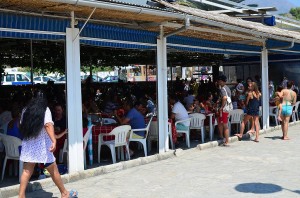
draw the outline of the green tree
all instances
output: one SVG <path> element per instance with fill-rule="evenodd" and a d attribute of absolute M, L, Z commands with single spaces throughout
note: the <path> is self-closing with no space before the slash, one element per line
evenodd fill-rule
<path fill-rule="evenodd" d="M 296 18 L 298 20 L 300 20 L 300 7 L 296 7 L 298 8 L 291 8 L 290 13 L 290 14 Z"/>

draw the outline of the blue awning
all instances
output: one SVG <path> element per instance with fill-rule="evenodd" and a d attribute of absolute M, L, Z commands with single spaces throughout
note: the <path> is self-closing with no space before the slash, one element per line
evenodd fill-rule
<path fill-rule="evenodd" d="M 0 11 L 0 27 L 5 28 L 17 29 L 32 30 L 44 31 L 53 32 L 64 32 L 66 31 L 66 27 L 69 27 L 70 21 L 66 19 L 51 18 L 47 17 L 31 16 L 19 14 L 1 13 Z"/>
<path fill-rule="evenodd" d="M 180 36 L 172 36 L 167 39 L 168 46 L 170 47 L 179 49 L 187 51 L 194 51 L 206 53 L 211 53 L 232 54 L 248 54 L 253 55 L 261 52 L 261 47 L 248 45 L 239 44 L 222 42 L 205 40 L 203 39 L 192 38 Z"/>
<path fill-rule="evenodd" d="M 51 40 L 61 40 L 65 39 L 65 29 L 71 25 L 69 19 L 52 18 L 37 16 L 31 16 L 20 14 L 16 14 L 0 12 L 0 37 L 7 38 L 17 38 Z M 118 48 L 141 49 L 155 49 L 157 40 L 158 33 L 149 31 L 125 28 L 113 26 L 88 23 L 80 34 L 81 43 L 89 45 Z M 172 36 L 167 38 L 168 47 L 186 51 L 195 51 L 205 53 L 242 54 L 240 55 L 250 54 L 248 55 L 256 54 L 261 51 L 261 47 L 249 45 L 241 44 L 212 41 L 202 39 L 179 36 Z M 274 40 L 267 40 L 267 47 L 269 48 L 281 46 L 286 46 L 290 43 Z M 284 51 L 280 51 L 277 53 L 293 54 L 293 51 L 300 52 L 300 44 L 295 44 L 294 48 Z M 79 22 L 78 27 L 79 28 L 83 27 L 83 22 Z"/>

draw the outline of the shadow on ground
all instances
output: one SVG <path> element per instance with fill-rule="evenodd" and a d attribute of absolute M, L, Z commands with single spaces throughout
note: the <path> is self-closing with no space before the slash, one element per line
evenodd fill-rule
<path fill-rule="evenodd" d="M 274 184 L 264 183 L 243 183 L 245 184 L 240 184 L 235 187 L 235 189 L 239 192 L 247 193 L 260 194 L 269 194 L 279 192 L 283 190 L 284 189 L 280 186 Z"/>
<path fill-rule="evenodd" d="M 282 140 L 282 136 L 274 136 L 270 137 L 263 137 L 265 138 L 275 140 Z"/>

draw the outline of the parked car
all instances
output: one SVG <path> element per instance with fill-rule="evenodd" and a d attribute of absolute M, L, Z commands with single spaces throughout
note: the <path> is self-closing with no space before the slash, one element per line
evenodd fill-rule
<path fill-rule="evenodd" d="M 57 80 L 55 78 L 47 76 L 36 76 L 38 77 L 34 77 L 33 80 L 34 84 L 47 84 L 48 81 L 53 81 L 55 84 Z"/>
<path fill-rule="evenodd" d="M 56 79 L 58 80 L 54 83 L 63 83 L 61 84 L 66 83 L 66 76 L 63 76 Z"/>
<path fill-rule="evenodd" d="M 102 82 L 102 78 L 96 75 L 92 75 L 93 82 Z M 81 76 L 81 79 L 82 81 L 87 79 L 90 75 L 85 75 Z"/>
<path fill-rule="evenodd" d="M 4 85 L 22 85 L 31 84 L 30 78 L 23 72 L 8 72 L 7 74 L 3 74 L 1 80 L 1 84 Z"/>
<path fill-rule="evenodd" d="M 101 81 L 104 82 L 118 82 L 119 78 L 118 76 L 107 76 Z"/>

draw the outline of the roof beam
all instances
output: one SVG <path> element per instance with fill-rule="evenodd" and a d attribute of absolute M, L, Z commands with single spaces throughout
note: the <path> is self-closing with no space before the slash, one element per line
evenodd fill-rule
<path fill-rule="evenodd" d="M 262 12 L 257 8 L 251 7 L 241 3 L 237 3 L 227 0 L 217 0 L 217 1 L 225 3 L 230 5 L 239 7 L 240 8 L 244 8 L 258 12 Z M 278 15 L 267 12 L 266 13 L 266 14 L 275 16 L 276 18 L 284 20 L 300 25 L 300 21 L 299 21 L 285 17 Z M 238 9 L 226 6 L 230 9 L 228 10 L 238 10 Z M 220 4 L 215 3 L 220 6 L 221 9 L 224 6 Z M 193 0 L 191 1 L 196 1 L 201 2 L 201 0 Z M 216 7 L 218 7 L 217 5 Z"/>
<path fill-rule="evenodd" d="M 219 34 L 227 36 L 236 37 L 244 39 L 256 41 L 263 42 L 264 40 L 264 39 L 257 37 L 244 35 L 221 30 L 214 30 L 214 29 L 198 27 L 194 26 L 190 26 L 188 29 L 197 31 L 202 32 L 212 33 Z M 163 26 L 173 28 L 180 28 L 182 25 L 175 23 L 167 22 L 162 23 Z"/>
<path fill-rule="evenodd" d="M 235 25 L 217 21 L 211 19 L 207 19 L 190 14 L 176 13 L 168 11 L 162 10 L 156 10 L 154 9 L 141 7 L 124 5 L 124 4 L 108 2 L 100 1 L 79 0 L 77 5 L 81 6 L 94 7 L 105 9 L 125 11 L 127 12 L 136 13 L 137 15 L 142 14 L 154 15 L 173 19 L 184 20 L 188 16 L 190 17 L 191 21 L 193 21 L 204 24 L 219 27 L 224 29 L 228 29 L 236 31 L 254 35 L 258 37 L 275 39 L 276 40 L 286 41 L 291 42 L 293 38 L 286 36 L 281 36 L 268 33 L 257 30 L 241 27 Z M 50 1 L 60 3 L 64 3 L 72 5 L 76 4 L 76 0 L 48 0 Z M 300 43 L 300 39 L 297 39 L 295 42 Z"/>

